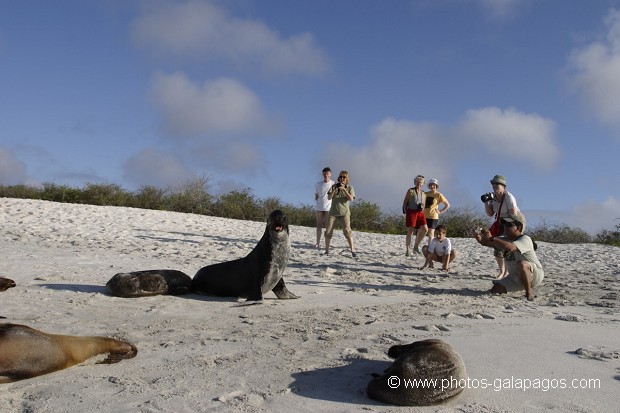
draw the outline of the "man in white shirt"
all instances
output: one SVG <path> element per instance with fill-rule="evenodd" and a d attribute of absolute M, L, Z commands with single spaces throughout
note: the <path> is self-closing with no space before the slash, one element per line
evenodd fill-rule
<path fill-rule="evenodd" d="M 331 170 L 328 166 L 322 170 L 323 180 L 318 182 L 315 186 L 316 216 L 316 242 L 315 247 L 320 249 L 320 242 L 323 229 L 327 227 L 332 200 L 328 198 L 327 194 L 330 189 L 335 183 L 331 178 Z"/>

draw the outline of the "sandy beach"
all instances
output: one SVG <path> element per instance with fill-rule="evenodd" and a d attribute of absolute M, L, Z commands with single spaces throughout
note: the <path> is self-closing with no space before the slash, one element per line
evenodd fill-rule
<path fill-rule="evenodd" d="M 496 266 L 491 250 L 478 245 L 473 239 L 451 238 L 460 254 L 447 275 L 438 268 L 419 271 L 423 257 L 404 257 L 404 237 L 353 232 L 358 256 L 352 259 L 340 230 L 334 235 L 330 257 L 314 248 L 315 228 L 291 226 L 292 251 L 285 277 L 289 290 L 301 297 L 297 300 L 279 300 L 269 292 L 262 304 L 248 305 L 242 300 L 197 295 L 120 298 L 111 296 L 104 285 L 115 273 L 164 268 L 178 269 L 192 276 L 205 265 L 241 257 L 253 250 L 266 224 L 170 212 L 0 198 L 0 275 L 14 280 L 18 285 L 0 294 L 0 321 L 27 325 L 49 333 L 79 335 L 103 335 L 124 339 L 138 346 L 138 356 L 110 365 L 87 363 L 33 379 L 0 386 L 1 412 L 319 412 L 617 412 L 620 383 L 620 249 L 596 244 L 560 245 L 539 242 L 538 254 L 545 269 L 545 280 L 531 303 L 520 293 L 498 296 L 487 294 Z M 454 346 L 464 361 L 470 382 L 461 395 L 445 404 L 420 408 L 389 406 L 369 399 L 364 392 L 372 373 L 381 373 L 391 362 L 386 353 L 390 346 L 428 338 L 439 338 Z"/>

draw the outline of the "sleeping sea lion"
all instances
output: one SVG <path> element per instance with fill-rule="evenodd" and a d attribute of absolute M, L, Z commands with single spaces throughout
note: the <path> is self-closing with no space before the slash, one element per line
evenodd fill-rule
<path fill-rule="evenodd" d="M 165 270 L 152 270 L 138 271 L 126 273 L 117 273 L 107 282 L 106 286 L 113 295 L 120 297 L 137 297 L 150 296 L 162 294 L 175 295 L 185 294 L 191 292 L 192 280 L 187 274 L 177 270 Z"/>
<path fill-rule="evenodd" d="M 7 289 L 15 287 L 16 285 L 14 281 L 10 279 L 2 277 L 0 277 L 0 292 L 6 291 Z"/>
<path fill-rule="evenodd" d="M 246 298 L 250 301 L 260 301 L 269 290 L 273 291 L 279 299 L 292 299 L 299 298 L 286 288 L 282 275 L 287 265 L 291 247 L 289 235 L 288 219 L 282 211 L 276 209 L 269 216 L 264 234 L 256 246 L 246 257 L 203 267 L 197 272 L 192 281 L 192 291 L 200 293 L 220 296 L 241 297 Z"/>
<path fill-rule="evenodd" d="M 94 336 L 73 336 L 48 334 L 23 325 L 4 323 L 0 323 L 0 383 L 9 383 L 57 371 L 83 362 L 96 355 L 108 353 L 107 359 L 97 364 L 109 364 L 118 362 L 123 359 L 135 358 L 138 349 L 131 344 L 111 338 Z"/>
<path fill-rule="evenodd" d="M 370 398 L 394 405 L 411 406 L 425 406 L 439 404 L 460 394 L 464 388 L 467 378 L 464 364 L 458 353 L 446 342 L 436 339 L 429 339 L 405 345 L 392 346 L 387 354 L 396 361 L 381 375 L 371 380 L 367 388 L 367 393 Z M 414 386 L 414 381 L 422 385 Z"/>

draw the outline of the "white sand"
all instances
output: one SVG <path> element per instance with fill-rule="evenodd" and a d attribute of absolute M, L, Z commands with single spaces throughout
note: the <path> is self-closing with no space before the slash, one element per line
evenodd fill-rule
<path fill-rule="evenodd" d="M 290 227 L 293 247 L 285 279 L 290 290 L 302 297 L 297 300 L 277 300 L 271 292 L 261 305 L 246 305 L 240 300 L 189 295 L 128 299 L 109 296 L 104 285 L 117 272 L 164 268 L 178 269 L 192 276 L 202 266 L 246 255 L 262 235 L 264 224 L 177 213 L 0 198 L 0 275 L 13 279 L 18 286 L 0 294 L 0 315 L 8 322 L 25 324 L 52 334 L 105 335 L 127 339 L 138 347 L 138 357 L 108 366 L 89 363 L 44 376 L 1 386 L 0 412 L 203 412 L 207 411 L 402 412 L 616 412 L 619 404 L 620 374 L 619 249 L 600 245 L 557 245 L 539 242 L 539 254 L 547 275 L 534 303 L 526 301 L 521 293 L 499 296 L 487 294 L 496 265 L 491 252 L 471 239 L 452 239 L 461 254 L 448 275 L 437 269 L 419 271 L 423 258 L 404 258 L 404 237 L 354 232 L 359 258 L 351 259 L 340 231 L 333 237 L 333 254 L 326 258 L 313 248 L 315 228 Z M 382 372 L 391 362 L 386 353 L 390 345 L 437 337 L 453 345 L 465 362 L 471 385 L 456 399 L 439 406 L 412 408 L 383 405 L 367 398 L 364 390 L 373 373 Z M 495 389 L 496 384 L 520 386 L 522 378 L 541 388 Z M 574 389 L 571 384 L 587 386 L 591 388 Z"/>

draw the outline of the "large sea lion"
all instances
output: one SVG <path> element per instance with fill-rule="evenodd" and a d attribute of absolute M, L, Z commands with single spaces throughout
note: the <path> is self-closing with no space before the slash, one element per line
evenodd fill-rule
<path fill-rule="evenodd" d="M 120 297 L 137 297 L 150 296 L 162 294 L 175 295 L 185 294 L 191 292 L 192 280 L 187 274 L 177 270 L 165 270 L 154 270 L 138 271 L 126 273 L 117 273 L 107 282 L 106 286 L 113 295 Z"/>
<path fill-rule="evenodd" d="M 7 289 L 15 287 L 16 285 L 14 281 L 10 279 L 2 277 L 0 277 L 0 292 L 6 291 Z"/>
<path fill-rule="evenodd" d="M 245 257 L 231 261 L 214 264 L 201 268 L 195 275 L 192 281 L 192 288 L 194 292 L 220 296 L 242 297 L 252 301 L 261 301 L 264 294 L 271 290 L 280 299 L 292 299 L 299 298 L 287 289 L 282 276 L 288 262 L 290 251 L 290 244 L 288 220 L 285 214 L 279 210 L 275 210 L 269 216 L 264 234 L 254 249 Z"/>
<path fill-rule="evenodd" d="M 0 323 L 0 383 L 8 383 L 54 372 L 81 363 L 96 355 L 108 353 L 107 358 L 98 364 L 109 364 L 118 362 L 123 359 L 135 358 L 138 349 L 131 344 L 111 338 L 94 336 L 73 336 L 48 334 L 23 325 L 4 323 Z"/>
<path fill-rule="evenodd" d="M 382 375 L 371 380 L 367 388 L 367 393 L 370 398 L 394 405 L 411 406 L 423 406 L 439 404 L 460 394 L 465 386 L 467 378 L 464 364 L 458 353 L 446 342 L 436 339 L 429 339 L 405 345 L 392 346 L 388 351 L 388 355 L 396 360 Z"/>

